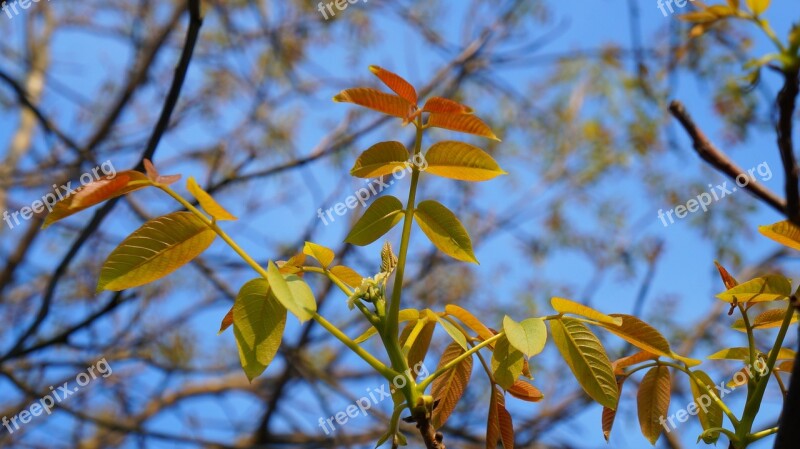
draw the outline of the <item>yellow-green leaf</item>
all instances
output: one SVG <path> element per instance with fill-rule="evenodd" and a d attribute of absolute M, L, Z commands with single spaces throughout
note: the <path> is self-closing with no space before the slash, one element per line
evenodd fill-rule
<path fill-rule="evenodd" d="M 590 397 L 602 405 L 615 410 L 619 392 L 615 376 L 605 350 L 595 335 L 581 322 L 571 318 L 564 317 L 560 319 L 550 321 L 552 338 L 556 346 L 581 386 Z"/>
<path fill-rule="evenodd" d="M 385 114 L 405 119 L 413 113 L 414 106 L 406 100 L 401 97 L 369 88 L 353 88 L 344 90 L 338 94 L 332 99 L 336 102 L 349 102 L 381 112 Z"/>
<path fill-rule="evenodd" d="M 691 389 L 697 411 L 697 415 L 703 430 L 722 427 L 723 421 L 723 411 L 719 406 L 701 386 L 702 384 L 709 390 L 718 395 L 716 386 L 709 376 L 704 371 L 693 371 L 694 378 L 700 383 L 696 383 L 693 379 L 690 382 Z M 718 432 L 709 434 L 703 438 L 706 444 L 715 444 L 719 436 Z"/>
<path fill-rule="evenodd" d="M 267 270 L 267 277 L 272 293 L 279 302 L 299 319 L 301 323 L 311 319 L 316 311 L 316 301 L 313 293 L 308 285 L 299 277 L 295 275 L 282 275 L 274 263 L 270 261 Z"/>
<path fill-rule="evenodd" d="M 403 144 L 395 141 L 377 143 L 361 154 L 356 161 L 350 172 L 352 176 L 363 178 L 371 178 L 383 176 L 391 174 L 397 170 L 404 170 L 409 164 L 409 152 Z"/>
<path fill-rule="evenodd" d="M 707 359 L 712 360 L 748 360 L 750 352 L 749 353 L 749 348 L 743 347 L 735 347 L 733 348 L 727 348 L 714 353 L 708 356 Z"/>
<path fill-rule="evenodd" d="M 434 200 L 427 200 L 418 204 L 414 216 L 417 223 L 428 238 L 438 249 L 457 260 L 474 263 L 478 263 L 473 251 L 471 240 L 467 232 L 459 220 L 449 209 Z"/>
<path fill-rule="evenodd" d="M 752 321 L 751 325 L 753 329 L 764 329 L 780 327 L 787 311 L 783 308 L 779 308 L 777 309 L 770 309 L 760 314 Z M 743 319 L 737 319 L 731 327 L 737 331 L 746 332 L 746 326 Z M 793 314 L 790 323 L 796 323 L 798 319 L 797 314 Z"/>
<path fill-rule="evenodd" d="M 310 242 L 305 242 L 303 250 L 304 254 L 313 258 L 321 264 L 324 269 L 331 265 L 335 257 L 335 253 L 329 248 Z"/>
<path fill-rule="evenodd" d="M 431 417 L 433 426 L 437 429 L 444 425 L 464 393 L 472 373 L 473 361 L 472 357 L 467 357 L 444 374 L 433 381 L 431 388 L 431 395 L 438 404 L 434 409 Z M 447 347 L 442 355 L 437 369 L 439 369 L 465 353 L 465 351 L 459 344 L 453 343 Z"/>
<path fill-rule="evenodd" d="M 153 185 L 145 174 L 135 171 L 125 171 L 116 174 L 113 178 L 103 178 L 80 187 L 55 204 L 45 219 L 42 230 L 54 223 L 107 200 Z M 52 202 L 57 201 L 56 194 L 48 194 L 47 198 L 52 198 Z"/>
<path fill-rule="evenodd" d="M 505 315 L 503 322 L 503 328 L 512 347 L 520 351 L 527 357 L 532 357 L 543 350 L 547 339 L 547 330 L 543 320 L 540 318 L 529 318 L 519 323 Z"/>
<path fill-rule="evenodd" d="M 735 300 L 739 303 L 752 302 L 762 302 L 786 299 L 791 295 L 791 284 L 790 280 L 780 275 L 769 275 L 750 280 L 717 295 L 718 299 L 731 303 Z"/>
<path fill-rule="evenodd" d="M 668 415 L 671 389 L 671 384 L 669 368 L 663 365 L 651 368 L 645 375 L 641 382 L 637 396 L 638 417 L 642 433 L 654 446 L 663 429 L 661 422 L 662 418 Z"/>
<path fill-rule="evenodd" d="M 619 314 L 612 314 L 609 316 L 622 319 L 622 324 L 618 326 L 610 325 L 603 323 L 599 324 L 607 330 L 632 344 L 638 348 L 653 354 L 666 357 L 670 357 L 672 352 L 669 344 L 665 337 L 657 330 L 645 322 L 634 316 Z"/>
<path fill-rule="evenodd" d="M 800 250 L 800 228 L 799 228 L 788 221 L 782 221 L 766 226 L 761 226 L 758 228 L 760 233 L 769 238 L 785 246 L 796 250 Z"/>
<path fill-rule="evenodd" d="M 453 340 L 466 350 L 470 349 L 469 348 L 466 338 L 462 332 L 454 325 L 444 317 L 434 314 L 435 318 L 442 326 L 446 332 L 450 335 Z"/>
<path fill-rule="evenodd" d="M 270 287 L 267 279 L 259 278 L 246 283 L 238 293 L 233 309 L 233 326 L 241 363 L 247 377 L 251 381 L 262 373 L 269 365 L 277 353 L 280 346 L 287 318 L 287 311 L 270 292 Z"/>
<path fill-rule="evenodd" d="M 771 0 L 745 0 L 748 7 L 753 13 L 754 15 L 758 16 L 764 13 L 769 7 L 771 3 Z"/>
<path fill-rule="evenodd" d="M 476 182 L 489 180 L 505 173 L 491 156 L 479 148 L 462 142 L 452 141 L 444 141 L 435 144 L 429 149 L 425 156 L 427 164 L 426 172 L 432 174 L 452 179 Z"/>
<path fill-rule="evenodd" d="M 238 219 L 231 214 L 220 205 L 204 190 L 199 186 L 193 177 L 190 177 L 187 181 L 187 189 L 198 202 L 203 209 L 204 210 L 215 219 L 219 221 L 233 221 Z"/>
<path fill-rule="evenodd" d="M 335 266 L 330 269 L 331 273 L 337 277 L 350 287 L 356 288 L 360 286 L 363 281 L 363 277 L 357 272 L 351 268 L 346 266 L 338 265 L 340 266 Z"/>
<path fill-rule="evenodd" d="M 402 220 L 403 216 L 403 206 L 399 199 L 392 196 L 383 196 L 374 201 L 363 215 L 356 223 L 346 238 L 345 242 L 360 246 L 365 246 L 373 242 L 384 235 Z"/>
<path fill-rule="evenodd" d="M 101 269 L 97 291 L 105 290 L 118 291 L 143 285 L 165 277 L 198 256 L 208 248 L 216 237 L 216 233 L 207 226 L 201 219 L 189 212 L 177 212 L 149 221 L 128 237 L 111 253 Z"/>
<path fill-rule="evenodd" d="M 524 358 L 523 353 L 511 346 L 507 338 L 500 338 L 495 344 L 491 362 L 493 375 L 498 385 L 505 389 L 509 389 L 521 375 L 523 370 Z"/>
<path fill-rule="evenodd" d="M 427 125 L 430 126 L 476 135 L 499 141 L 501 141 L 484 122 L 476 116 L 469 114 L 431 113 L 428 120 Z"/>
<path fill-rule="evenodd" d="M 553 297 L 551 300 L 551 306 L 558 312 L 562 314 L 568 313 L 582 316 L 598 322 L 619 326 L 623 323 L 622 318 L 609 316 L 577 302 L 558 297 Z"/>
<path fill-rule="evenodd" d="M 418 310 L 414 309 L 404 309 L 399 312 L 398 318 L 400 323 L 408 321 L 415 321 L 419 319 L 420 315 Z M 370 326 L 365 332 L 354 340 L 358 345 L 368 340 L 372 336 L 377 334 L 377 330 L 374 326 Z"/>

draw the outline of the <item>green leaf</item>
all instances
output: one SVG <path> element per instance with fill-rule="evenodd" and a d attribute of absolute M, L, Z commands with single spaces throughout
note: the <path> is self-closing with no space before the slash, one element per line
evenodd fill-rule
<path fill-rule="evenodd" d="M 723 421 L 723 410 L 694 380 L 690 380 L 691 391 L 698 411 L 697 415 L 703 430 L 722 427 Z M 705 372 L 698 370 L 693 372 L 694 376 L 700 384 L 704 385 L 710 390 L 717 393 L 717 389 L 715 384 Z M 703 438 L 705 444 L 715 444 L 719 437 L 719 432 L 711 433 Z"/>
<path fill-rule="evenodd" d="M 259 278 L 246 283 L 241 289 L 237 295 L 233 309 L 233 319 L 234 333 L 239 351 L 240 361 L 245 373 L 250 381 L 261 374 L 269 365 L 277 353 L 280 346 L 287 318 L 287 311 L 270 292 L 270 287 L 267 279 Z"/>
<path fill-rule="evenodd" d="M 331 265 L 335 257 L 333 250 L 323 246 L 310 242 L 305 242 L 303 250 L 304 254 L 313 258 L 321 264 L 324 269 Z"/>
<path fill-rule="evenodd" d="M 547 330 L 543 320 L 540 318 L 530 318 L 518 323 L 506 315 L 503 321 L 503 328 L 510 343 L 514 348 L 520 351 L 527 357 L 532 357 L 540 352 L 544 349 L 547 338 Z"/>
<path fill-rule="evenodd" d="M 486 181 L 507 173 L 503 171 L 494 159 L 480 148 L 465 143 L 454 141 L 445 141 L 434 144 L 424 156 L 428 166 L 425 171 L 432 174 L 452 179 L 475 182 Z"/>
<path fill-rule="evenodd" d="M 267 278 L 273 294 L 279 302 L 299 319 L 301 323 L 311 319 L 316 311 L 316 301 L 313 293 L 308 285 L 299 277 L 295 275 L 282 275 L 276 265 L 270 261 L 268 267 L 267 274 Z"/>
<path fill-rule="evenodd" d="M 216 233 L 207 226 L 201 219 L 189 212 L 177 212 L 149 221 L 128 237 L 110 254 L 102 267 L 97 291 L 105 290 L 118 291 L 143 285 L 165 277 L 198 256 L 208 248 L 216 237 Z"/>
<path fill-rule="evenodd" d="M 403 170 L 409 165 L 409 152 L 402 143 L 394 141 L 377 143 L 365 151 L 359 156 L 350 172 L 352 176 L 363 178 L 371 178 L 383 176 L 391 174 L 396 170 Z"/>
<path fill-rule="evenodd" d="M 403 206 L 399 199 L 392 196 L 384 196 L 379 198 L 372 203 L 364 214 L 357 222 L 344 241 L 355 245 L 364 246 L 370 244 L 384 235 L 402 220 L 403 216 Z"/>
<path fill-rule="evenodd" d="M 669 368 L 662 365 L 651 368 L 645 375 L 641 382 L 637 396 L 638 416 L 641 430 L 643 434 L 654 446 L 663 429 L 661 419 L 668 415 L 671 389 L 671 384 Z"/>
<path fill-rule="evenodd" d="M 763 302 L 786 299 L 791 295 L 791 281 L 783 276 L 779 275 L 769 275 L 750 280 L 717 295 L 718 299 L 731 303 L 735 300 L 739 303 L 752 302 Z"/>
<path fill-rule="evenodd" d="M 560 319 L 550 321 L 552 338 L 563 358 L 586 393 L 596 401 L 607 408 L 616 409 L 619 391 L 610 361 L 603 346 L 594 334 L 582 323 L 576 319 L 564 317 Z"/>
<path fill-rule="evenodd" d="M 478 264 L 473 251 L 471 240 L 467 232 L 456 216 L 444 206 L 434 200 L 427 200 L 418 204 L 414 216 L 418 225 L 429 239 L 438 249 L 456 260 Z"/>
<path fill-rule="evenodd" d="M 435 314 L 432 315 L 436 317 L 436 319 L 442 326 L 446 332 L 450 335 L 453 340 L 466 350 L 470 349 L 469 348 L 466 338 L 462 332 L 455 326 L 449 321 L 445 318 Z"/>
<path fill-rule="evenodd" d="M 77 189 L 62 200 L 57 202 L 45 219 L 42 230 L 54 223 L 100 203 L 132 192 L 153 185 L 145 174 L 135 171 L 125 171 L 116 174 L 113 178 L 102 178 L 94 182 L 89 183 Z M 56 200 L 55 195 L 53 195 L 52 201 Z"/>
<path fill-rule="evenodd" d="M 500 338 L 495 344 L 491 362 L 493 375 L 498 385 L 507 390 L 511 388 L 522 373 L 524 364 L 524 357 L 523 353 L 513 347 L 507 338 Z"/>
<path fill-rule="evenodd" d="M 215 201 L 214 198 L 199 186 L 193 177 L 190 177 L 187 181 L 187 189 L 198 202 L 203 209 L 216 220 L 221 221 L 234 221 L 238 219 L 231 214 Z"/>
<path fill-rule="evenodd" d="M 602 313 L 580 303 L 567 299 L 556 297 L 551 298 L 551 306 L 558 312 L 562 314 L 568 313 L 582 316 L 598 322 L 619 326 L 623 323 L 622 319 L 618 317 L 613 317 Z"/>

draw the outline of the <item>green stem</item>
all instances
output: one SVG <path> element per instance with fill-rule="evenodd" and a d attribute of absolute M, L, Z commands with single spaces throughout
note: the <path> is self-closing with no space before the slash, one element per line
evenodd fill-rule
<path fill-rule="evenodd" d="M 481 349 L 490 345 L 504 336 L 504 332 L 500 332 L 492 337 L 483 341 L 479 344 L 474 346 L 467 351 L 452 360 L 437 370 L 421 382 L 417 387 L 420 392 L 424 392 L 428 385 L 430 385 L 435 379 L 448 371 L 467 358 L 470 357 Z"/>
<path fill-rule="evenodd" d="M 767 429 L 748 435 L 747 442 L 753 442 L 765 437 L 769 436 L 778 432 L 779 427 L 775 427 Z"/>
<path fill-rule="evenodd" d="M 178 194 L 173 190 L 167 186 L 162 184 L 155 185 L 176 200 L 210 227 L 216 233 L 249 265 L 262 277 L 267 278 L 267 271 L 250 256 L 212 220 Z M 315 312 L 313 319 L 371 366 L 388 380 L 392 379 L 399 374 L 381 362 L 370 354 L 332 324 Z"/>

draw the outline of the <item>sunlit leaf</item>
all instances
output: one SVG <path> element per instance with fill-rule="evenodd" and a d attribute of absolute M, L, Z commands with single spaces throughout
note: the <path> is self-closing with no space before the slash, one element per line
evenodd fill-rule
<path fill-rule="evenodd" d="M 612 430 L 617 414 L 618 402 L 617 407 L 611 408 L 607 407 L 603 407 L 601 418 L 601 424 L 604 438 L 607 443 L 610 439 L 610 434 Z M 617 382 L 618 390 L 621 393 L 626 377 L 619 377 Z"/>
<path fill-rule="evenodd" d="M 432 199 L 418 203 L 414 216 L 417 223 L 428 238 L 438 249 L 457 260 L 478 264 L 474 254 L 470 237 L 459 220 L 449 209 Z"/>
<path fill-rule="evenodd" d="M 800 229 L 787 220 L 788 221 L 782 221 L 766 226 L 761 226 L 758 228 L 760 233 L 769 238 L 785 246 L 796 250 L 800 250 Z"/>
<path fill-rule="evenodd" d="M 408 81 L 396 74 L 380 67 L 376 65 L 372 65 L 368 68 L 374 74 L 388 87 L 398 95 L 407 101 L 412 104 L 417 104 L 418 100 L 416 90 Z"/>
<path fill-rule="evenodd" d="M 786 311 L 783 307 L 776 309 L 770 309 L 760 314 L 752 321 L 751 325 L 753 329 L 764 329 L 780 327 L 785 317 Z M 743 319 L 737 319 L 732 326 L 732 328 L 739 331 L 746 332 L 746 326 Z M 791 319 L 790 324 L 798 322 L 798 315 L 793 313 Z"/>
<path fill-rule="evenodd" d="M 726 289 L 730 289 L 735 287 L 738 285 L 738 281 L 732 276 L 730 274 L 722 265 L 715 261 L 714 263 L 718 270 L 722 279 Z"/>
<path fill-rule="evenodd" d="M 644 351 L 640 351 L 630 356 L 624 357 L 619 359 L 612 362 L 612 367 L 615 374 L 622 374 L 624 369 L 631 366 L 647 361 L 658 359 L 658 355 L 654 354 Z"/>
<path fill-rule="evenodd" d="M 301 323 L 311 319 L 316 311 L 316 301 L 313 293 L 310 288 L 303 279 L 295 275 L 282 275 L 279 271 L 277 267 L 273 262 L 269 262 L 267 272 L 269 284 L 273 295 L 285 308 L 291 312 L 299 319 Z"/>
<path fill-rule="evenodd" d="M 454 316 L 470 329 L 475 332 L 481 339 L 486 340 L 490 338 L 494 335 L 481 321 L 468 311 L 456 305 L 449 304 L 445 306 L 445 312 L 450 315 Z"/>
<path fill-rule="evenodd" d="M 208 248 L 216 237 L 216 233 L 212 230 L 199 218 L 188 212 L 177 212 L 149 221 L 128 237 L 111 253 L 101 269 L 97 291 L 105 290 L 118 291 L 143 285 L 165 277 L 198 256 Z"/>
<path fill-rule="evenodd" d="M 333 275 L 337 277 L 350 287 L 357 288 L 362 284 L 363 278 L 360 274 L 351 268 L 344 266 L 341 265 L 337 266 L 333 266 L 330 270 Z"/>
<path fill-rule="evenodd" d="M 599 340 L 582 322 L 567 317 L 550 321 L 552 338 L 556 346 L 581 386 L 590 397 L 602 405 L 611 408 L 615 408 L 619 394 L 616 379 L 606 352 Z"/>
<path fill-rule="evenodd" d="M 331 265 L 335 257 L 334 251 L 329 248 L 310 242 L 305 242 L 303 250 L 304 254 L 313 258 L 321 264 L 324 269 Z"/>
<path fill-rule="evenodd" d="M 501 141 L 486 124 L 480 119 L 474 115 L 470 114 L 459 114 L 431 113 L 428 120 L 427 125 L 432 127 L 436 127 L 469 134 L 477 135 L 498 141 Z"/>
<path fill-rule="evenodd" d="M 537 388 L 523 380 L 516 380 L 513 385 L 508 388 L 507 392 L 516 398 L 529 402 L 538 402 L 542 400 L 544 396 Z"/>
<path fill-rule="evenodd" d="M 408 365 L 412 370 L 411 374 L 415 379 L 418 373 L 413 369 L 419 364 L 423 362 L 427 354 L 431 344 L 436 325 L 436 321 L 428 321 L 423 326 L 416 339 L 413 343 L 407 355 L 407 361 Z M 408 332 L 404 332 L 401 336 L 401 345 L 405 344 L 408 336 L 417 322 L 411 321 L 407 327 Z"/>
<path fill-rule="evenodd" d="M 404 309 L 399 312 L 398 318 L 400 323 L 410 321 L 414 321 L 418 320 L 420 316 L 418 310 L 414 309 Z M 377 334 L 377 330 L 374 326 L 370 326 L 365 332 L 354 340 L 358 344 L 360 344 L 367 340 L 371 337 Z"/>
<path fill-rule="evenodd" d="M 578 315 L 585 317 L 598 322 L 619 326 L 623 323 L 622 318 L 609 316 L 577 302 L 562 298 L 554 297 L 551 300 L 551 305 L 553 309 L 562 314 L 566 313 Z"/>
<path fill-rule="evenodd" d="M 404 170 L 409 164 L 409 152 L 402 143 L 394 141 L 389 141 L 376 144 L 365 151 L 359 156 L 350 172 L 352 176 L 363 178 L 373 178 L 391 174 L 397 170 Z"/>
<path fill-rule="evenodd" d="M 540 318 L 530 318 L 518 323 L 506 315 L 503 321 L 503 328 L 512 347 L 520 351 L 527 357 L 532 357 L 543 350 L 547 339 L 547 330 L 543 320 Z"/>
<path fill-rule="evenodd" d="M 435 144 L 429 149 L 425 156 L 428 166 L 425 172 L 452 179 L 475 182 L 487 181 L 505 173 L 491 156 L 479 148 L 462 142 L 452 141 L 444 141 Z"/>
<path fill-rule="evenodd" d="M 206 212 L 215 219 L 219 221 L 230 221 L 237 220 L 237 218 L 231 214 L 215 201 L 211 195 L 210 195 L 199 186 L 193 177 L 190 177 L 187 181 L 187 189 L 198 202 L 205 212 Z"/>
<path fill-rule="evenodd" d="M 790 373 L 790 375 L 793 371 L 794 362 L 790 360 L 788 361 L 784 361 L 780 363 L 776 363 L 775 370 L 781 372 Z"/>
<path fill-rule="evenodd" d="M 743 347 L 735 347 L 733 348 L 727 348 L 716 352 L 708 356 L 707 359 L 712 360 L 749 360 L 750 352 L 749 348 Z"/>
<path fill-rule="evenodd" d="M 471 114 L 474 112 L 472 108 L 452 100 L 440 97 L 432 97 L 424 103 L 423 112 L 453 114 Z"/>
<path fill-rule="evenodd" d="M 61 201 L 57 202 L 45 219 L 41 229 L 45 229 L 54 223 L 100 203 L 152 185 L 151 181 L 142 173 L 135 171 L 125 171 L 116 174 L 113 178 L 102 178 L 78 188 Z"/>
<path fill-rule="evenodd" d="M 233 306 L 227 313 L 224 317 L 221 323 L 220 328 L 218 332 L 218 335 L 224 333 L 224 331 L 228 329 L 233 323 Z"/>
<path fill-rule="evenodd" d="M 431 388 L 431 394 L 438 405 L 434 409 L 431 417 L 433 426 L 437 429 L 443 426 L 460 400 L 467 386 L 472 372 L 473 362 L 472 357 L 467 357 L 444 374 L 433 381 Z M 445 350 L 440 360 L 437 370 L 466 352 L 459 344 L 451 343 Z"/>
<path fill-rule="evenodd" d="M 487 422 L 486 445 L 486 449 L 496 449 L 501 440 L 501 428 L 499 416 L 499 409 L 504 408 L 505 404 L 503 392 L 492 385 L 490 396 L 489 410 Z"/>
<path fill-rule="evenodd" d="M 746 4 L 748 8 L 752 11 L 754 15 L 758 16 L 764 13 L 769 7 L 771 3 L 771 0 L 746 0 Z"/>
<path fill-rule="evenodd" d="M 681 20 L 693 23 L 705 24 L 717 21 L 719 18 L 718 16 L 708 11 L 701 10 L 699 11 L 694 11 L 679 15 L 678 18 Z"/>
<path fill-rule="evenodd" d="M 399 199 L 392 196 L 382 196 L 373 202 L 361 218 L 356 223 L 344 241 L 360 246 L 365 246 L 370 244 L 384 235 L 402 220 L 403 216 L 403 206 Z"/>
<path fill-rule="evenodd" d="M 770 275 L 761 277 L 742 283 L 737 286 L 717 295 L 717 298 L 727 302 L 737 301 L 738 303 L 753 302 L 762 302 L 786 299 L 791 295 L 791 281 L 780 275 Z"/>
<path fill-rule="evenodd" d="M 498 416 L 500 432 L 502 447 L 505 449 L 513 449 L 515 437 L 512 417 L 503 404 L 498 404 Z"/>
<path fill-rule="evenodd" d="M 645 322 L 634 316 L 619 314 L 611 314 L 612 317 L 622 319 L 622 324 L 618 326 L 601 323 L 601 326 L 607 330 L 632 344 L 638 348 L 653 354 L 666 357 L 670 357 L 672 352 L 669 344 L 665 337 L 657 330 Z"/>
<path fill-rule="evenodd" d="M 405 119 L 413 113 L 413 104 L 398 96 L 382 92 L 375 89 L 367 88 L 354 88 L 344 90 L 338 94 L 332 99 L 336 102 L 349 102 L 381 112 L 385 114 Z"/>
<path fill-rule="evenodd" d="M 270 292 L 270 285 L 266 279 L 260 278 L 251 281 L 245 284 L 238 293 L 233 309 L 234 333 L 239 351 L 240 361 L 245 373 L 250 381 L 261 374 L 269 365 L 277 353 L 280 346 L 287 318 L 287 311 Z"/>
<path fill-rule="evenodd" d="M 449 334 L 451 338 L 463 348 L 467 351 L 469 348 L 466 338 L 462 332 L 455 326 L 449 321 L 445 318 L 434 314 L 435 318 L 442 326 L 445 331 Z"/>
<path fill-rule="evenodd" d="M 691 391 L 698 411 L 697 415 L 703 430 L 722 427 L 723 421 L 723 411 L 721 408 L 700 385 L 704 385 L 709 390 L 718 395 L 718 390 L 709 375 L 702 371 L 697 370 L 692 373 L 700 384 L 696 383 L 694 380 L 690 380 Z M 715 444 L 719 436 L 718 432 L 708 434 L 704 439 L 705 444 Z"/>
<path fill-rule="evenodd" d="M 641 382 L 637 396 L 638 417 L 642 434 L 654 445 L 664 428 L 659 420 L 668 415 L 671 389 L 671 379 L 669 368 L 665 366 L 657 366 L 650 369 L 645 375 Z"/>
<path fill-rule="evenodd" d="M 491 361 L 492 371 L 496 382 L 504 389 L 509 389 L 522 374 L 524 357 L 523 353 L 511 346 L 507 338 L 500 338 L 495 344 Z"/>

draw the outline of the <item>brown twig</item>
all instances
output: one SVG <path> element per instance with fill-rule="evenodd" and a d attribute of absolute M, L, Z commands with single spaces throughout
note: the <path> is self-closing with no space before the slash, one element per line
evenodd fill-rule
<path fill-rule="evenodd" d="M 735 181 L 738 176 L 746 172 L 717 148 L 697 126 L 683 104 L 678 100 L 670 102 L 669 111 L 681 124 L 693 142 L 693 147 L 700 157 L 709 164 Z M 786 202 L 780 198 L 771 191 L 759 183 L 753 180 L 744 188 L 757 197 L 781 213 L 786 213 Z"/>

